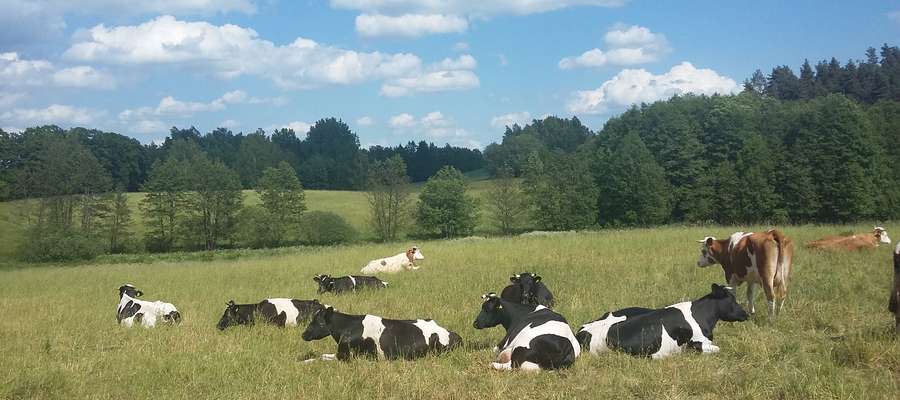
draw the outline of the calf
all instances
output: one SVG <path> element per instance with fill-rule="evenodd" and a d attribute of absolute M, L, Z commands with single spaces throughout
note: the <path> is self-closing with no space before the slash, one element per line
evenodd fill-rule
<path fill-rule="evenodd" d="M 394 256 L 373 260 L 369 262 L 361 270 L 362 273 L 370 274 L 381 273 L 394 273 L 406 270 L 414 270 L 420 268 L 414 264 L 416 260 L 424 260 L 424 256 L 417 246 L 412 246 L 403 253 L 398 254 Z"/>
<path fill-rule="evenodd" d="M 438 353 L 452 349 L 462 344 L 459 335 L 440 326 L 435 321 L 428 319 L 406 320 L 394 320 L 371 315 L 353 315 L 341 313 L 329 306 L 315 313 L 307 329 L 303 332 L 302 337 L 305 341 L 320 340 L 330 335 L 338 345 L 337 354 L 326 354 L 322 356 L 323 361 L 336 359 L 345 361 L 357 356 L 361 356 L 374 359 L 404 359 L 409 360 L 422 357 L 430 353 Z"/>
<path fill-rule="evenodd" d="M 529 272 L 524 272 L 510 277 L 511 284 L 503 289 L 500 297 L 505 300 L 513 302 L 535 306 L 540 305 L 547 307 L 552 307 L 554 303 L 554 298 L 552 294 L 542 281 L 540 276 Z"/>
<path fill-rule="evenodd" d="M 296 326 L 308 320 L 317 311 L 325 307 L 317 300 L 304 300 L 281 298 L 269 298 L 258 303 L 248 304 L 236 304 L 233 300 L 226 303 L 226 308 L 217 326 L 220 331 L 232 326 L 241 325 L 253 325 L 258 320 L 281 327 L 290 326 Z"/>
<path fill-rule="evenodd" d="M 889 311 L 893 313 L 895 317 L 895 330 L 900 334 L 900 307 L 898 307 L 898 303 L 900 303 L 900 244 L 899 242 L 895 249 L 893 256 L 894 282 L 889 301 L 889 305 L 888 307 Z"/>
<path fill-rule="evenodd" d="M 119 287 L 119 291 L 120 301 L 117 308 L 117 321 L 121 326 L 132 327 L 135 323 L 148 328 L 155 326 L 159 320 L 164 323 L 175 324 L 180 323 L 181 319 L 181 315 L 173 304 L 160 301 L 151 302 L 136 299 L 144 294 L 139 290 L 129 283 Z"/>
<path fill-rule="evenodd" d="M 820 239 L 807 243 L 806 247 L 812 249 L 845 250 L 858 250 L 875 248 L 882 244 L 890 244 L 891 240 L 883 227 L 876 226 L 871 233 L 863 233 L 846 236 L 833 236 Z"/>
<path fill-rule="evenodd" d="M 711 236 L 699 241 L 701 245 L 701 253 L 697 265 L 701 268 L 720 263 L 724 271 L 726 284 L 735 288 L 747 281 L 747 307 L 751 314 L 756 312 L 753 303 L 753 290 L 755 285 L 761 285 L 767 297 L 769 317 L 773 318 L 781 309 L 787 294 L 793 254 L 793 241 L 781 232 L 773 229 L 763 233 L 753 233 L 735 232 L 729 239 L 718 240 Z"/>
<path fill-rule="evenodd" d="M 501 325 L 506 329 L 506 334 L 497 346 L 498 353 L 496 361 L 491 364 L 493 368 L 499 370 L 519 369 L 538 372 L 542 369 L 550 370 L 570 367 L 580 353 L 580 347 L 567 322 L 563 316 L 541 305 L 534 306 L 503 300 L 493 292 L 482 296 L 484 300 L 481 311 L 473 324 L 477 330 Z"/>
<path fill-rule="evenodd" d="M 375 277 L 367 276 L 358 276 L 354 275 L 339 277 L 332 277 L 326 274 L 316 275 L 313 280 L 319 284 L 317 293 L 321 294 L 327 292 L 336 293 L 351 292 L 355 292 L 359 289 L 379 289 L 386 288 L 389 283 Z"/>
<path fill-rule="evenodd" d="M 639 308 L 631 308 L 605 314 L 601 320 L 583 326 L 579 332 L 581 344 L 587 342 L 589 351 L 595 354 L 612 349 L 619 350 L 635 356 L 649 356 L 655 359 L 679 353 L 685 348 L 693 349 L 706 353 L 716 353 L 720 349 L 712 343 L 714 329 L 718 321 L 745 321 L 749 316 L 737 302 L 730 289 L 713 283 L 710 294 L 694 301 L 678 303 L 661 309 L 651 310 Z"/>

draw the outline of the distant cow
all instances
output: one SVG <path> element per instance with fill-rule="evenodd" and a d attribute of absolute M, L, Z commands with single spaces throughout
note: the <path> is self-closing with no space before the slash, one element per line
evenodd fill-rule
<path fill-rule="evenodd" d="M 380 273 L 393 273 L 408 270 L 415 270 L 420 268 L 414 264 L 416 260 L 424 260 L 424 256 L 417 246 L 412 246 L 404 252 L 393 256 L 369 261 L 366 266 L 361 269 L 361 273 L 371 274 Z"/>
<path fill-rule="evenodd" d="M 534 305 L 542 305 L 548 307 L 553 307 L 554 302 L 554 298 L 552 294 L 542 281 L 540 276 L 529 272 L 522 272 L 524 273 L 514 275 L 510 277 L 511 284 L 503 289 L 500 297 L 505 300 L 523 304 Z"/>
<path fill-rule="evenodd" d="M 604 314 L 600 320 L 583 325 L 577 335 L 579 342 L 586 346 L 589 352 L 596 354 L 612 349 L 622 351 L 635 356 L 648 356 L 656 359 L 679 353 L 685 348 L 693 349 L 705 353 L 719 352 L 719 348 L 712 343 L 714 329 L 718 321 L 745 321 L 749 316 L 737 302 L 730 289 L 713 283 L 710 294 L 694 301 L 678 303 L 661 309 L 651 310 L 639 308 L 630 308 Z"/>
<path fill-rule="evenodd" d="M 508 370 L 517 369 L 533 371 L 560 369 L 569 367 L 580 353 L 580 347 L 565 318 L 542 305 L 532 306 L 503 300 L 494 293 L 483 295 L 484 303 L 473 325 L 477 330 L 501 325 L 506 329 L 506 334 L 497 346 L 498 354 L 491 367 L 498 370 Z"/>
<path fill-rule="evenodd" d="M 151 302 L 136 299 L 144 293 L 130 284 L 126 284 L 118 288 L 120 299 L 117 309 L 117 321 L 121 326 L 132 327 L 135 323 L 145 327 L 154 327 L 158 321 L 171 324 L 181 322 L 181 315 L 173 304 L 160 301 Z"/>
<path fill-rule="evenodd" d="M 894 282 L 889 302 L 889 311 L 895 314 L 895 328 L 897 332 L 900 332 L 900 307 L 898 307 L 898 303 L 900 303 L 900 244 L 899 242 L 895 249 L 893 256 Z"/>
<path fill-rule="evenodd" d="M 345 361 L 355 357 L 363 357 L 375 359 L 404 359 L 409 360 L 422 357 L 430 353 L 440 353 L 454 348 L 460 345 L 462 341 L 459 335 L 440 326 L 435 321 L 428 319 L 406 320 L 394 320 L 371 315 L 353 315 L 341 313 L 329 306 L 315 313 L 308 327 L 302 334 L 303 341 L 320 340 L 330 335 L 338 345 L 337 354 L 326 354 L 322 356 L 323 361 L 336 359 Z"/>
<path fill-rule="evenodd" d="M 354 275 L 339 277 L 332 277 L 326 274 L 315 275 L 313 280 L 319 284 L 318 294 L 329 292 L 334 293 L 355 292 L 361 289 L 379 289 L 386 288 L 389 283 L 375 277 L 367 276 L 358 276 Z"/>
<path fill-rule="evenodd" d="M 768 303 L 769 316 L 774 317 L 781 309 L 787 294 L 793 254 L 793 245 L 792 240 L 779 231 L 774 229 L 761 233 L 753 233 L 735 232 L 729 239 L 718 240 L 711 236 L 699 241 L 701 245 L 701 253 L 697 265 L 701 268 L 720 263 L 724 271 L 726 284 L 736 288 L 744 282 L 748 282 L 747 295 L 747 307 L 751 314 L 756 312 L 753 303 L 753 289 L 757 284 L 762 286 Z"/>
<path fill-rule="evenodd" d="M 246 304 L 236 304 L 233 300 L 226 303 L 226 308 L 216 327 L 221 331 L 231 326 L 242 325 L 253 325 L 258 320 L 262 322 L 282 327 L 289 326 L 296 326 L 308 320 L 317 311 L 325 307 L 317 300 L 304 300 L 281 298 L 269 298 L 258 303 Z"/>
<path fill-rule="evenodd" d="M 891 240 L 883 227 L 876 227 L 869 233 L 863 233 L 846 236 L 836 236 L 819 239 L 808 243 L 806 247 L 812 249 L 847 250 L 856 250 L 876 248 L 881 244 L 890 244 Z"/>

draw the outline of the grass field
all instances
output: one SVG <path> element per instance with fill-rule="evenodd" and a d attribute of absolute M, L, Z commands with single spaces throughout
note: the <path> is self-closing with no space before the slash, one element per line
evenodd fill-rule
<path fill-rule="evenodd" d="M 393 318 L 430 317 L 462 335 L 466 348 L 416 361 L 300 362 L 317 354 L 335 351 L 332 339 L 303 343 L 300 330 L 260 326 L 219 332 L 214 328 L 228 299 L 246 303 L 274 296 L 314 298 L 316 286 L 311 277 L 317 273 L 345 274 L 356 272 L 368 259 L 398 253 L 406 243 L 246 252 L 239 258 L 208 261 L 160 261 L 137 264 L 113 264 L 1 269 L 0 279 L 0 397 L 30 399 L 59 398 L 209 398 L 242 399 L 269 398 L 393 398 L 422 399 L 502 398 L 805 399 L 896 399 L 900 390 L 900 339 L 891 332 L 893 324 L 885 305 L 892 276 L 889 248 L 853 254 L 831 254 L 797 249 L 790 295 L 781 318 L 771 324 L 762 312 L 745 323 L 721 323 L 714 336 L 722 351 L 715 355 L 686 354 L 656 361 L 615 354 L 580 357 L 572 368 L 560 372 L 531 375 L 490 371 L 491 348 L 503 335 L 502 327 L 481 331 L 471 328 L 484 292 L 501 290 L 512 272 L 538 271 L 557 298 L 557 308 L 575 328 L 605 311 L 626 306 L 662 306 L 707 294 L 711 282 L 722 282 L 721 267 L 695 268 L 698 250 L 694 240 L 710 234 L 723 237 L 737 229 L 667 227 L 658 229 L 555 234 L 527 237 L 419 242 L 426 257 L 421 270 L 383 277 L 392 283 L 385 291 L 319 298 L 345 312 L 375 314 Z M 184 316 L 182 325 L 151 330 L 119 328 L 116 323 L 117 286 L 129 281 L 145 291 L 145 299 L 163 299 L 176 304 Z M 862 225 L 785 227 L 798 244 L 829 233 L 872 229 Z M 888 224 L 888 232 L 899 232 L 900 225 Z M 756 305 L 764 310 L 761 296 Z"/>

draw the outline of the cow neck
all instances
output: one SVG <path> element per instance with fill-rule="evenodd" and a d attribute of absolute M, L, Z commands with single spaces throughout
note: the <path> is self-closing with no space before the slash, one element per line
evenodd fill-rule
<path fill-rule="evenodd" d="M 691 302 L 691 313 L 704 335 L 712 339 L 712 332 L 719 320 L 716 302 L 719 301 L 708 295 Z"/>
<path fill-rule="evenodd" d="M 529 314 L 534 311 L 535 307 L 532 306 L 508 301 L 500 299 L 500 302 L 503 308 L 501 315 L 502 316 L 501 325 L 508 331 L 511 326 L 516 322 L 524 318 Z"/>
<path fill-rule="evenodd" d="M 726 284 L 730 278 L 733 273 L 732 268 L 734 264 L 733 253 L 730 249 L 731 239 L 726 239 L 716 240 L 720 245 L 721 251 L 714 254 L 713 257 L 723 268 L 724 272 L 726 276 Z"/>
<path fill-rule="evenodd" d="M 329 331 L 330 331 L 333 338 L 338 342 L 340 342 L 340 334 L 343 332 L 345 327 L 355 322 L 360 322 L 366 317 L 362 315 L 354 315 L 342 313 L 337 311 L 333 311 L 331 320 L 328 324 Z"/>

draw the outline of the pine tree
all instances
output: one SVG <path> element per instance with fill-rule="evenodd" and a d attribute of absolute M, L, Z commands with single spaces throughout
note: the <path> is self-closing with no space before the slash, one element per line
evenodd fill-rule
<path fill-rule="evenodd" d="M 670 215 L 669 198 L 670 189 L 663 170 L 657 163 L 638 135 L 632 132 L 624 136 L 606 155 L 595 175 L 598 181 L 599 193 L 599 221 L 606 225 L 629 225 L 646 226 L 664 223 Z"/>

